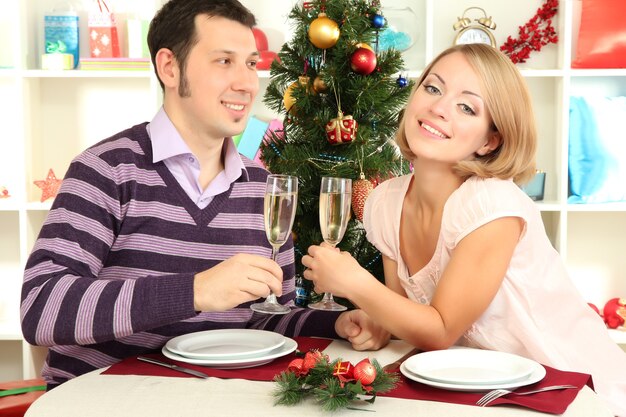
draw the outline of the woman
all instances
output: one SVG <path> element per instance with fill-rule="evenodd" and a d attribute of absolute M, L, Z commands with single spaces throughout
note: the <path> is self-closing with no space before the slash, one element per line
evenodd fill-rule
<path fill-rule="evenodd" d="M 329 292 L 350 299 L 385 329 L 385 334 L 400 338 L 424 350 L 446 349 L 454 344 L 514 353 L 560 369 L 592 373 L 597 392 L 609 402 L 616 414 L 626 415 L 626 356 L 609 337 L 602 321 L 588 306 L 569 279 L 562 261 L 548 239 L 537 206 L 516 186 L 534 175 L 536 140 L 531 101 L 525 82 L 510 60 L 492 47 L 475 44 L 456 46 L 445 51 L 428 66 L 418 81 L 404 114 L 397 137 L 402 154 L 414 164 L 413 174 L 385 181 L 374 190 L 366 202 L 364 220 L 368 238 L 383 254 L 385 285 L 381 284 L 349 255 L 324 246 L 312 246 L 302 262 L 307 267 L 304 277 L 313 281 L 317 292 Z"/>

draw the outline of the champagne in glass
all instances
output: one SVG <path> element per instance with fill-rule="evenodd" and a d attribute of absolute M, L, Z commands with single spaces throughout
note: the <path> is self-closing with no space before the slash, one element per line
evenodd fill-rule
<path fill-rule="evenodd" d="M 280 248 L 288 239 L 290 235 L 296 213 L 298 180 L 296 176 L 280 175 L 271 175 L 267 178 L 264 202 L 264 225 L 267 238 L 272 247 L 272 260 L 276 261 L 276 258 Z M 289 312 L 291 308 L 279 304 L 275 296 L 272 292 L 264 302 L 252 304 L 251 309 L 258 312 L 270 314 L 285 314 Z"/>
<path fill-rule="evenodd" d="M 325 242 L 335 247 L 342 239 L 346 230 L 350 216 L 351 202 L 351 180 L 345 178 L 323 177 L 320 190 L 319 207 L 319 217 L 322 236 Z M 312 309 L 332 311 L 342 311 L 348 308 L 335 302 L 331 293 L 325 293 L 322 300 L 320 302 L 308 305 Z"/>

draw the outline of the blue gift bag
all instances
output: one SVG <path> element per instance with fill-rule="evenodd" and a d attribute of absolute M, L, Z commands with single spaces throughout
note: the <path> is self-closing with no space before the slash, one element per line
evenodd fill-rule
<path fill-rule="evenodd" d="M 45 54 L 58 53 L 72 54 L 74 58 L 74 69 L 79 65 L 79 42 L 78 15 L 73 11 L 58 12 L 54 11 L 44 16 Z"/>

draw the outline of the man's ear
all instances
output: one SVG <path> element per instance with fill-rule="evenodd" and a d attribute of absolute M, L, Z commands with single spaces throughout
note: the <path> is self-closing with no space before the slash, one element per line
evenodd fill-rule
<path fill-rule="evenodd" d="M 502 141 L 502 138 L 499 132 L 494 130 L 490 130 L 487 135 L 488 135 L 486 141 L 482 147 L 478 149 L 476 153 L 481 156 L 484 156 L 492 152 L 500 146 Z"/>
<path fill-rule="evenodd" d="M 160 79 L 163 83 L 165 88 L 171 87 L 172 88 L 177 88 L 179 84 L 180 74 L 178 63 L 172 51 L 166 48 L 162 48 L 156 53 L 155 61 L 156 69 Z"/>

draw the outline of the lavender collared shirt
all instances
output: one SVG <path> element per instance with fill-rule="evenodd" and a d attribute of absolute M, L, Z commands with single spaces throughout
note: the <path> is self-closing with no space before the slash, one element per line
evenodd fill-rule
<path fill-rule="evenodd" d="M 163 161 L 172 174 L 190 198 L 201 209 L 205 208 L 215 196 L 225 191 L 241 176 L 244 165 L 233 141 L 230 137 L 225 138 L 222 153 L 224 160 L 224 170 L 217 175 L 203 191 L 199 182 L 200 168 L 197 158 L 191 151 L 176 129 L 162 106 L 153 119 L 147 126 L 147 131 L 152 143 L 153 153 L 153 163 Z"/>

